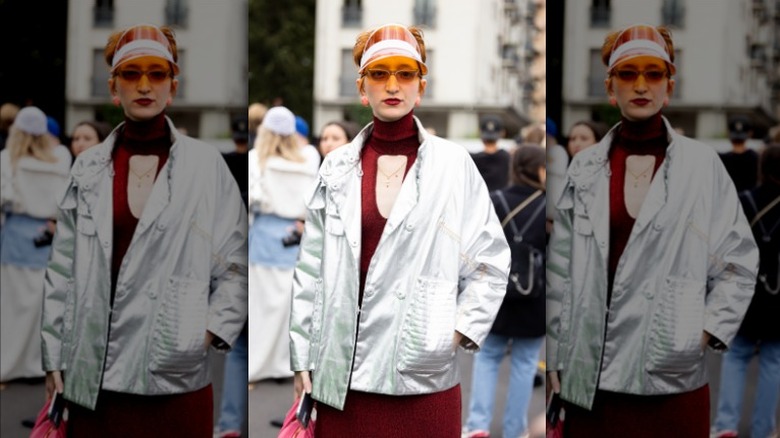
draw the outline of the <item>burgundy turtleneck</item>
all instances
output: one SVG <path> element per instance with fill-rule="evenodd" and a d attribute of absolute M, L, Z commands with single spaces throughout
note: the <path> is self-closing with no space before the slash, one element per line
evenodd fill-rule
<path fill-rule="evenodd" d="M 383 122 L 375 117 L 372 131 L 361 152 L 361 158 L 363 174 L 361 186 L 362 196 L 362 238 L 360 270 L 360 288 L 359 303 L 362 304 L 363 291 L 369 264 L 381 237 L 387 219 L 382 216 L 378 209 L 376 198 L 377 160 L 382 155 L 403 155 L 407 157 L 407 162 L 403 178 L 416 160 L 419 144 L 418 131 L 414 120 L 412 111 L 401 119 L 391 122 Z"/>
<path fill-rule="evenodd" d="M 642 121 L 631 121 L 623 118 L 620 126 L 613 140 L 609 153 L 609 160 L 611 172 L 610 183 L 610 243 L 608 271 L 609 288 L 608 301 L 611 296 L 612 284 L 619 259 L 627 243 L 635 221 L 629 214 L 625 205 L 624 188 L 626 169 L 626 159 L 633 155 L 652 155 L 656 158 L 653 170 L 653 177 L 664 159 L 668 142 L 666 129 L 660 111 L 650 118 Z"/>
<path fill-rule="evenodd" d="M 167 160 L 172 143 L 170 130 L 163 112 L 152 119 L 140 122 L 126 119 L 124 129 L 119 132 L 112 154 L 114 172 L 113 185 L 113 237 L 111 299 L 112 304 L 118 275 L 122 260 L 128 249 L 138 222 L 138 218 L 134 217 L 129 208 L 127 191 L 129 172 L 129 161 L 132 156 L 137 155 L 147 156 L 154 155 L 159 158 L 154 180 Z"/>

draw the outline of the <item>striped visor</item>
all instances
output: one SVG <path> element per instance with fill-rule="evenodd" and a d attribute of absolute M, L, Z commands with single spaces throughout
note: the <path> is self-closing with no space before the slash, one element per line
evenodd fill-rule
<path fill-rule="evenodd" d="M 617 37 L 612 50 L 607 71 L 611 72 L 613 68 L 619 64 L 631 59 L 639 57 L 648 56 L 658 58 L 666 63 L 672 75 L 676 73 L 676 68 L 672 62 L 668 53 L 666 43 L 663 37 L 656 28 L 648 25 L 636 25 L 625 29 Z"/>
<path fill-rule="evenodd" d="M 426 75 L 428 70 L 421 57 L 420 48 L 417 41 L 410 31 L 404 26 L 396 24 L 389 24 L 378 28 L 370 35 L 366 43 L 361 59 L 358 73 L 362 75 L 366 67 L 375 62 L 386 58 L 399 56 L 409 58 L 419 64 L 421 74 Z"/>
<path fill-rule="evenodd" d="M 130 28 L 124 32 L 118 41 L 112 62 L 111 72 L 114 73 L 117 67 L 131 60 L 148 56 L 161 58 L 169 62 L 173 70 L 174 76 L 180 72 L 178 66 L 174 61 L 170 44 L 168 40 L 161 30 L 157 27 L 152 25 L 139 25 Z"/>

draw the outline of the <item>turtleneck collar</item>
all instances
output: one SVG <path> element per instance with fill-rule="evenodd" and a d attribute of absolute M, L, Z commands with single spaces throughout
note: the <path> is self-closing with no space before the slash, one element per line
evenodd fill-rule
<path fill-rule="evenodd" d="M 413 110 L 399 120 L 389 122 L 385 122 L 374 117 L 373 131 L 367 145 L 373 149 L 380 155 L 388 155 L 406 154 L 419 147 L 418 131 L 413 116 Z"/>
<path fill-rule="evenodd" d="M 151 119 L 143 121 L 134 121 L 126 118 L 124 128 L 121 137 L 120 144 L 138 153 L 153 153 L 165 149 L 169 149 L 172 144 L 170 130 L 164 112 L 162 112 Z"/>
<path fill-rule="evenodd" d="M 633 141 L 645 141 L 661 137 L 665 137 L 666 133 L 665 125 L 660 111 L 648 119 L 637 121 L 633 121 L 629 120 L 624 117 L 621 118 L 621 126 L 618 135 L 626 140 Z"/>

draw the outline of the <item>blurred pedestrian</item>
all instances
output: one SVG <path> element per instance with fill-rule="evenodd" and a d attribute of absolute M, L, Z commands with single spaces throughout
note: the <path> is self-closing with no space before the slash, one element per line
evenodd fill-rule
<path fill-rule="evenodd" d="M 331 121 L 324 125 L 320 133 L 318 149 L 323 158 L 335 149 L 352 141 L 357 133 L 358 130 L 354 123 L 342 121 Z"/>
<path fill-rule="evenodd" d="M 510 253 L 481 176 L 464 148 L 429 134 L 412 112 L 420 104 L 427 82 L 426 51 L 421 29 L 388 24 L 359 34 L 353 49 L 354 60 L 359 69 L 356 82 L 363 106 L 371 106 L 374 118 L 351 143 L 332 151 L 324 160 L 317 182 L 306 198 L 308 211 L 302 249 L 295 271 L 290 328 L 291 365 L 295 373 L 295 396 L 308 392 L 317 403 L 316 436 L 321 437 L 370 436 L 375 438 L 405 436 L 457 436 L 461 430 L 461 395 L 456 356 L 457 346 L 474 352 L 482 345 L 505 292 Z"/>
<path fill-rule="evenodd" d="M 717 409 L 712 434 L 718 438 L 736 437 L 741 415 L 747 367 L 754 356 L 758 356 L 759 370 L 750 428 L 752 438 L 778 436 L 776 413 L 780 396 L 780 325 L 777 320 L 780 308 L 780 144 L 770 144 L 764 148 L 760 157 L 760 183 L 756 188 L 740 193 L 740 200 L 752 228 L 753 235 L 758 245 L 760 263 L 755 293 L 737 334 L 722 361 Z"/>
<path fill-rule="evenodd" d="M 301 116 L 295 116 L 296 137 L 302 154 L 306 160 L 312 167 L 313 173 L 316 173 L 319 168 L 321 160 L 321 157 L 317 148 L 310 143 L 309 137 L 310 131 L 308 122 Z"/>
<path fill-rule="evenodd" d="M 546 137 L 545 137 L 547 180 L 547 192 L 549 201 L 546 207 L 546 213 L 547 221 L 546 225 L 548 234 L 551 232 L 555 217 L 556 210 L 555 205 L 562 193 L 565 186 L 566 178 L 566 173 L 569 163 L 569 156 L 565 148 L 557 142 L 558 130 L 557 125 L 549 116 L 546 120 Z"/>
<path fill-rule="evenodd" d="M 125 119 L 104 142 L 78 155 L 64 196 L 59 204 L 60 214 L 45 281 L 42 331 L 44 368 L 47 373 L 47 395 L 62 391 L 69 408 L 69 436 L 170 436 L 211 437 L 213 432 L 213 396 L 210 381 L 208 347 L 226 352 L 239 334 L 246 318 L 246 215 L 235 180 L 213 146 L 182 135 L 165 113 L 178 87 L 177 43 L 171 28 L 137 24 L 110 34 L 103 54 L 110 68 L 109 90 L 115 104 L 122 107 Z"/>
<path fill-rule="evenodd" d="M 277 106 L 268 110 L 259 129 L 255 146 L 249 153 L 249 206 L 252 219 L 249 234 L 249 306 L 250 310 L 249 337 L 251 344 L 249 351 L 249 382 L 270 378 L 279 379 L 291 377 L 289 341 L 290 291 L 293 281 L 293 270 L 299 251 L 300 234 L 296 232 L 295 221 L 304 219 L 306 211 L 304 195 L 316 179 L 316 172 L 304 156 L 296 138 L 295 117 L 287 107 Z"/>
<path fill-rule="evenodd" d="M 248 143 L 250 148 L 254 147 L 257 132 L 268 109 L 267 106 L 261 103 L 252 103 L 248 109 L 248 133 L 249 131 Z"/>
<path fill-rule="evenodd" d="M 739 116 L 731 117 L 728 122 L 729 138 L 732 149 L 728 152 L 719 155 L 738 192 L 754 189 L 758 180 L 758 153 L 747 146 L 747 140 L 752 136 L 752 124 L 748 116 Z"/>
<path fill-rule="evenodd" d="M 104 122 L 96 121 L 86 120 L 79 123 L 75 126 L 71 140 L 70 150 L 74 158 L 86 150 L 103 142 L 111 132 L 111 126 Z"/>
<path fill-rule="evenodd" d="M 711 147 L 676 133 L 661 113 L 674 89 L 674 49 L 670 32 L 664 27 L 633 25 L 607 35 L 602 48 L 602 59 L 608 70 L 605 85 L 611 104 L 620 109 L 622 119 L 598 144 L 575 155 L 569 168 L 562 195 L 556 203 L 558 212 L 549 244 L 547 279 L 547 365 L 549 386 L 564 400 L 565 417 L 564 428 L 567 437 L 706 437 L 709 433 L 710 400 L 704 351 L 707 346 L 717 351 L 725 350 L 738 330 L 755 286 L 758 251 L 730 178 Z"/>
<path fill-rule="evenodd" d="M 570 129 L 567 141 L 567 149 L 570 158 L 581 151 L 598 143 L 608 131 L 607 127 L 600 123 L 587 120 L 582 120 L 575 123 Z"/>
<path fill-rule="evenodd" d="M 508 350 L 510 359 L 510 375 L 503 421 L 503 436 L 529 438 L 528 413 L 539 356 L 545 333 L 545 269 L 544 258 L 546 244 L 545 215 L 545 150 L 537 144 L 523 144 L 512 153 L 512 185 L 505 189 L 491 193 L 491 199 L 504 228 L 504 233 L 511 250 L 512 262 L 506 294 L 490 331 L 481 348 L 474 358 L 471 392 L 467 422 L 462 434 L 463 438 L 489 438 L 499 368 Z"/>
<path fill-rule="evenodd" d="M 498 142 L 505 134 L 503 123 L 500 117 L 492 115 L 481 117 L 479 126 L 480 132 L 480 138 L 483 144 L 483 151 L 471 155 L 490 192 L 503 189 L 507 187 L 509 183 L 510 165 L 510 157 L 507 151 L 499 147 Z"/>
<path fill-rule="evenodd" d="M 15 118 L 19 111 L 19 107 L 12 103 L 7 102 L 0 106 L 0 152 L 4 149 L 9 134 L 9 130 L 14 121 Z"/>
<path fill-rule="evenodd" d="M 41 352 L 40 333 L 43 279 L 51 248 L 50 222 L 55 220 L 57 213 L 57 202 L 61 199 L 67 180 L 71 157 L 65 147 L 52 145 L 49 141 L 46 115 L 37 107 L 29 106 L 20 110 L 10 130 L 6 148 L 0 152 L 0 203 L 2 207 L 3 225 L 0 229 L 0 313 L 2 353 L 0 357 L 0 382 L 21 378 L 44 377 L 44 371 L 41 366 Z"/>

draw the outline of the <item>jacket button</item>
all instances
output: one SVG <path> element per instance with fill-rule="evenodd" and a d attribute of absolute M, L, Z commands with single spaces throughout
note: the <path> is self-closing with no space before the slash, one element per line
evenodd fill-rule
<path fill-rule="evenodd" d="M 351 246 L 355 247 L 357 246 L 357 242 L 356 240 L 352 240 L 350 243 Z"/>
<path fill-rule="evenodd" d="M 411 231 L 413 229 L 413 225 L 411 223 L 407 223 L 405 226 L 405 227 L 407 231 Z"/>
<path fill-rule="evenodd" d="M 102 243 L 103 246 L 107 248 L 108 246 L 109 248 L 110 242 L 108 240 L 104 240 Z"/>

